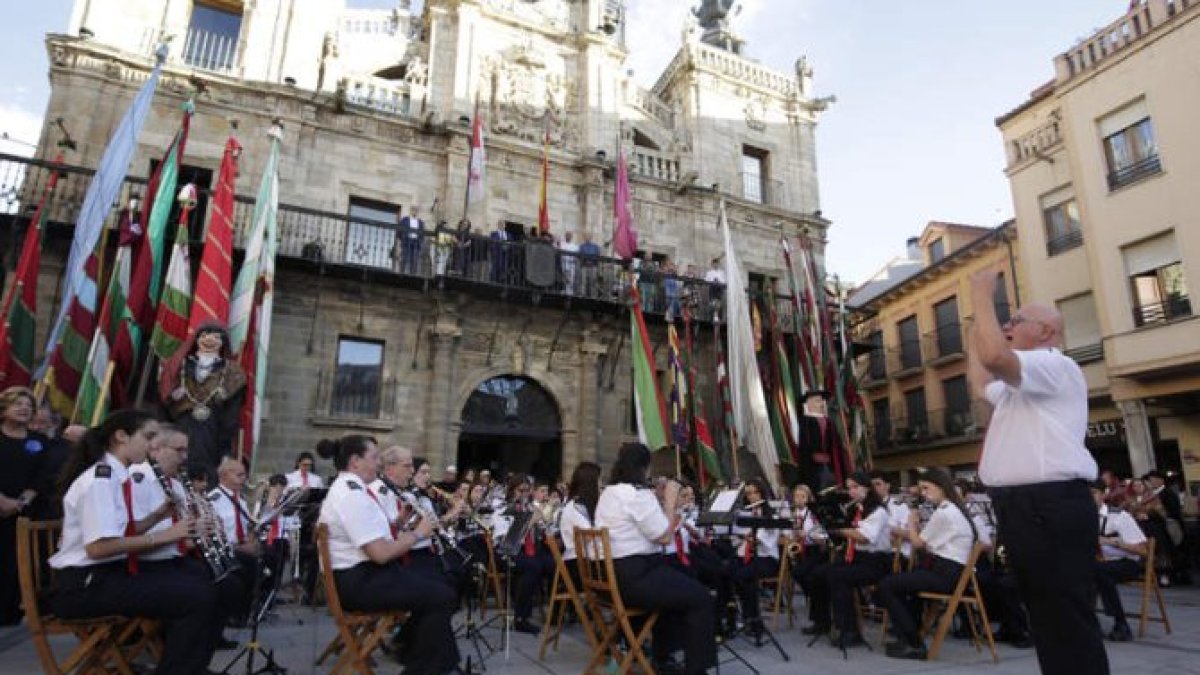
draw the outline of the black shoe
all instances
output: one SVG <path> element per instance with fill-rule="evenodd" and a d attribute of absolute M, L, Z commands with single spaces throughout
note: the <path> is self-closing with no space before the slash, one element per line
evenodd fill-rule
<path fill-rule="evenodd" d="M 1133 640 L 1133 634 L 1128 624 L 1124 623 L 1117 623 L 1110 632 L 1106 636 L 1108 640 L 1116 642 L 1129 642 Z"/>
<path fill-rule="evenodd" d="M 216 651 L 222 651 L 231 650 L 236 648 L 240 645 L 237 641 L 231 640 L 223 635 L 218 638 L 216 645 Z"/>
<path fill-rule="evenodd" d="M 845 632 L 839 635 L 835 638 L 831 638 L 832 645 L 841 649 L 845 649 L 867 645 L 861 634 L 856 631 L 853 632 Z"/>
<path fill-rule="evenodd" d="M 669 658 L 663 660 L 655 659 L 652 664 L 654 671 L 657 675 L 684 675 L 685 672 L 683 664 Z"/>
<path fill-rule="evenodd" d="M 830 626 L 825 624 L 813 623 L 800 629 L 802 634 L 811 636 L 828 634 L 830 631 Z"/>
<path fill-rule="evenodd" d="M 516 619 L 513 624 L 513 628 L 515 631 L 529 634 L 536 634 L 540 633 L 540 627 L 525 619 Z"/>
<path fill-rule="evenodd" d="M 924 644 L 915 646 L 902 642 L 887 644 L 886 653 L 888 657 L 905 659 L 920 660 L 925 660 L 927 657 L 927 652 Z"/>

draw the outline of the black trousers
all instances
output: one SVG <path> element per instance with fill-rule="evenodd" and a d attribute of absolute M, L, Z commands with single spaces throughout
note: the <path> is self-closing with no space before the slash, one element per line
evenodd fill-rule
<path fill-rule="evenodd" d="M 716 648 L 713 610 L 708 591 L 701 583 L 664 563 L 660 554 L 615 559 L 614 565 L 623 602 L 629 607 L 661 610 L 661 614 L 654 628 L 653 651 L 655 658 L 663 659 L 682 646 L 685 656 L 685 672 L 689 674 L 702 673 L 716 665 Z"/>
<path fill-rule="evenodd" d="M 960 577 L 964 566 L 953 561 L 935 556 L 930 569 L 921 569 L 888 576 L 879 583 L 879 600 L 887 610 L 894 632 L 909 644 L 915 646 L 920 644 L 918 620 L 919 603 L 916 596 L 920 592 L 952 593 Z"/>
<path fill-rule="evenodd" d="M 999 539 L 1004 544 L 1024 602 L 1028 610 L 1033 640 L 1042 672 L 1049 674 L 1100 675 L 1110 672 L 1099 623 L 1093 610 L 1094 600 L 1092 567 L 1098 539 L 1098 521 L 1095 504 L 1085 481 L 1073 480 L 989 489 L 998 522 Z"/>
<path fill-rule="evenodd" d="M 411 631 L 412 642 L 419 647 L 412 650 L 406 670 L 421 675 L 440 675 L 458 666 L 459 654 L 450 621 L 457 604 L 456 592 L 446 583 L 441 583 L 395 562 L 379 565 L 368 561 L 346 570 L 335 571 L 334 575 L 340 599 L 347 610 L 364 611 L 406 610 L 412 613 L 404 631 Z"/>
<path fill-rule="evenodd" d="M 1105 613 L 1113 618 L 1118 623 L 1125 623 L 1126 617 L 1118 590 L 1118 583 L 1142 578 L 1143 570 L 1143 564 L 1133 559 L 1125 558 L 1116 560 L 1096 561 L 1093 564 L 1096 585 Z"/>
<path fill-rule="evenodd" d="M 808 576 L 809 584 L 807 590 L 810 606 L 810 617 L 815 624 L 823 626 L 835 625 L 844 633 L 857 633 L 857 619 L 855 615 L 853 594 L 858 587 L 876 583 L 891 571 L 892 553 L 858 552 L 852 563 L 847 563 L 841 555 L 831 564 L 821 564 Z"/>
<path fill-rule="evenodd" d="M 15 625 L 21 621 L 20 595 L 17 562 L 16 529 L 17 516 L 0 518 L 0 626 Z"/>
<path fill-rule="evenodd" d="M 759 579 L 771 577 L 778 573 L 779 563 L 778 559 L 767 556 L 756 556 L 746 563 L 739 559 L 733 562 L 730 568 L 730 576 L 740 601 L 743 621 L 748 624 L 754 622 L 761 622 L 761 615 L 759 599 Z"/>
<path fill-rule="evenodd" d="M 51 610 L 58 616 L 69 619 L 111 616 L 143 617 L 163 620 L 165 640 L 163 656 L 154 672 L 163 675 L 205 674 L 215 647 L 212 640 L 212 626 L 219 616 L 217 592 L 211 580 L 196 574 L 180 573 L 177 568 L 153 564 L 139 565 L 139 573 L 133 577 L 126 572 L 126 563 L 122 561 L 98 566 L 67 568 L 59 571 L 50 603 Z"/>
<path fill-rule="evenodd" d="M 554 561 L 550 554 L 543 546 L 539 545 L 535 549 L 534 555 L 530 556 L 521 553 L 514 558 L 514 568 L 517 575 L 513 598 L 514 618 L 521 620 L 527 620 L 531 617 L 536 593 L 546 580 L 552 578 L 554 567 Z"/>

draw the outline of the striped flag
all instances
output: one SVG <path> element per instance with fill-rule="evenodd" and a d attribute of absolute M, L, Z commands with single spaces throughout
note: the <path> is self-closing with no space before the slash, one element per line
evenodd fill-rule
<path fill-rule="evenodd" d="M 539 232 L 543 234 L 549 232 L 550 226 L 550 221 L 548 209 L 548 184 L 549 162 L 548 157 L 549 135 L 547 130 L 544 136 L 541 179 L 539 198 Z"/>
<path fill-rule="evenodd" d="M 29 386 L 34 365 L 37 293 L 37 285 L 40 266 L 42 235 L 46 217 L 46 203 L 56 186 L 59 176 L 58 171 L 52 170 L 34 215 L 27 228 L 13 282 L 3 302 L 2 321 L 0 325 L 0 390 L 13 386 Z M 62 164 L 63 156 L 61 151 L 53 162 L 55 166 Z"/>
<path fill-rule="evenodd" d="M 667 417 L 665 403 L 658 384 L 652 350 L 646 327 L 636 283 L 632 283 L 629 288 L 632 296 L 631 319 L 632 342 L 631 357 L 633 368 L 635 408 L 638 425 L 639 440 L 653 451 L 667 446 L 669 442 L 667 431 Z"/>
<path fill-rule="evenodd" d="M 479 100 L 477 95 L 473 123 L 468 170 L 468 183 L 467 200 L 468 204 L 483 200 L 485 192 L 486 150 L 483 139 L 482 116 L 480 110 Z"/>
<path fill-rule="evenodd" d="M 49 355 L 55 352 L 68 320 L 69 313 L 85 305 L 75 303 L 76 296 L 89 284 L 84 267 L 88 257 L 94 252 L 100 239 L 104 224 L 119 193 L 152 101 L 168 52 L 166 44 L 160 44 L 155 51 L 156 65 L 119 124 L 100 161 L 98 169 L 89 186 L 80 210 L 67 263 L 63 273 L 62 298 L 60 308 L 47 340 L 45 353 Z M 55 381 L 64 374 L 56 371 Z"/>
<path fill-rule="evenodd" d="M 133 317 L 127 303 L 131 271 L 131 246 L 125 245 L 118 249 L 103 305 L 98 318 L 87 363 L 83 373 L 80 389 L 72 419 L 81 423 L 91 425 L 103 418 L 112 399 L 111 387 L 121 380 L 128 379 L 130 372 L 118 372 L 125 367 L 131 369 L 131 365 L 116 362 L 113 346 L 121 334 L 127 334 L 133 330 Z"/>
<path fill-rule="evenodd" d="M 244 241 L 245 257 L 233 287 L 229 321 L 231 349 L 235 354 L 240 352 L 248 337 L 248 331 L 251 314 L 255 307 L 254 300 L 263 261 L 268 254 L 273 257 L 277 243 L 273 235 L 268 245 L 268 227 L 274 232 L 278 203 L 278 161 L 282 127 L 275 124 L 269 133 L 271 144 L 268 158 L 261 181 L 250 231 Z M 274 263 L 273 258 L 270 262 L 272 273 Z"/>
<path fill-rule="evenodd" d="M 260 302 L 262 298 L 261 285 L 256 296 L 255 308 L 250 315 L 249 336 L 239 356 L 239 364 L 246 376 L 245 394 L 241 410 L 239 412 L 239 426 L 238 457 L 244 461 L 253 461 L 258 420 L 257 351 L 256 346 L 257 340 L 256 331 L 261 310 Z"/>
<path fill-rule="evenodd" d="M 218 181 L 212 200 L 212 212 L 207 231 L 186 334 L 191 335 L 203 324 L 213 322 L 228 326 L 232 280 L 232 271 L 234 188 L 238 172 L 238 161 L 242 148 L 237 139 L 232 135 L 227 139 L 219 172 Z"/>
<path fill-rule="evenodd" d="M 180 194 L 181 213 L 171 257 L 167 271 L 166 283 L 158 307 L 156 319 L 150 342 L 152 351 L 161 363 L 172 357 L 187 338 L 187 320 L 192 302 L 191 271 L 188 238 L 188 217 L 195 203 L 195 186 L 189 183 Z"/>
<path fill-rule="evenodd" d="M 684 448 L 690 445 L 690 433 L 687 412 L 687 398 L 689 394 L 689 389 L 686 371 L 682 363 L 682 356 L 680 343 L 674 323 L 668 323 L 668 380 L 670 384 L 669 401 L 670 419 L 674 444 Z"/>
<path fill-rule="evenodd" d="M 72 415 L 79 390 L 83 372 L 86 367 L 96 323 L 98 277 L 104 241 L 98 238 L 96 248 L 85 262 L 83 278 L 77 293 L 71 300 L 66 323 L 60 339 L 56 344 L 48 359 L 47 388 L 47 397 L 52 408 L 61 415 L 68 418 Z M 123 212 L 121 220 L 129 219 L 128 212 Z"/>
<path fill-rule="evenodd" d="M 693 386 L 697 381 L 696 371 L 693 358 L 693 331 L 690 314 L 685 306 L 683 313 L 686 339 L 683 346 L 682 357 L 686 379 L 689 385 L 688 389 L 689 399 L 687 405 L 690 412 L 695 449 L 699 459 L 698 466 L 700 484 L 702 489 L 707 487 L 707 475 L 721 480 L 723 475 L 713 439 L 704 415 L 704 405 L 699 386 Z"/>

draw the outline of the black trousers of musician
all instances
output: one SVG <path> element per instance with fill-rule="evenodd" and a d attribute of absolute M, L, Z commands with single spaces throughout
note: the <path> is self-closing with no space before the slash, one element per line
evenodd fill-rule
<path fill-rule="evenodd" d="M 1095 614 L 1092 570 L 1099 527 L 1095 504 L 1085 481 L 1075 480 L 989 489 L 998 522 L 999 538 L 1004 544 L 1030 618 L 1031 630 L 1042 673 L 1073 673 L 1077 675 L 1108 674 L 1109 667 L 1099 623 Z"/>
<path fill-rule="evenodd" d="M 537 545 L 533 555 L 526 555 L 523 551 L 514 558 L 513 564 L 517 575 L 513 601 L 514 619 L 527 621 L 531 616 L 537 591 L 547 579 L 551 578 L 554 571 L 554 560 L 550 553 L 541 545 Z"/>
<path fill-rule="evenodd" d="M 759 580 L 765 578 L 771 577 L 778 574 L 779 563 L 778 559 L 767 556 L 756 556 L 746 563 L 739 559 L 735 561 L 730 571 L 732 580 L 740 602 L 743 621 L 748 625 L 756 624 L 761 627 L 760 593 Z"/>
<path fill-rule="evenodd" d="M 0 518 L 0 626 L 7 626 L 19 624 L 22 618 L 17 561 L 16 530 L 17 516 Z"/>
<path fill-rule="evenodd" d="M 440 675 L 458 666 L 459 654 L 450 621 L 457 604 L 456 594 L 449 584 L 438 582 L 397 562 L 381 565 L 367 561 L 347 570 L 334 571 L 335 580 L 341 602 L 348 611 L 408 610 L 412 614 L 404 631 L 411 634 L 412 644 L 420 646 L 411 650 L 405 671 L 420 675 Z"/>
<path fill-rule="evenodd" d="M 920 603 L 917 594 L 921 592 L 952 593 L 962 573 L 963 565 L 951 560 L 937 556 L 932 556 L 931 567 L 887 576 L 878 584 L 879 601 L 888 610 L 888 617 L 894 633 L 911 646 L 920 646 L 922 642 L 919 636 Z"/>
<path fill-rule="evenodd" d="M 208 628 L 208 634 L 214 645 L 219 641 L 228 622 L 235 617 L 245 617 L 253 600 L 252 594 L 251 571 L 244 567 L 228 574 L 219 583 L 213 584 L 211 571 L 206 564 L 190 556 L 184 556 L 161 561 L 140 561 L 139 571 L 144 571 L 152 567 L 157 573 L 175 576 L 189 576 L 207 581 L 214 586 L 217 596 L 217 617 Z"/>
<path fill-rule="evenodd" d="M 981 557 L 976 568 L 976 578 L 985 602 L 989 617 L 1000 622 L 1000 629 L 996 636 L 998 640 L 1008 640 L 1029 639 L 1029 621 L 1014 575 L 991 563 L 989 559 Z"/>
<path fill-rule="evenodd" d="M 685 672 L 689 674 L 702 673 L 716 665 L 716 650 L 713 608 L 708 591 L 700 582 L 664 563 L 661 554 L 620 558 L 613 562 L 623 602 L 632 608 L 660 610 L 661 614 L 654 628 L 653 641 L 653 655 L 656 660 L 664 660 L 681 647 L 685 655 Z"/>
<path fill-rule="evenodd" d="M 205 673 L 214 651 L 211 626 L 219 617 L 217 592 L 210 578 L 195 574 L 185 573 L 152 564 L 140 565 L 137 576 L 127 573 L 125 561 L 101 565 L 62 569 L 56 577 L 54 592 L 50 600 L 50 608 L 55 615 L 69 619 L 95 618 L 114 615 L 164 620 L 164 652 L 155 672 L 162 675 Z"/>
<path fill-rule="evenodd" d="M 1096 585 L 1105 613 L 1113 618 L 1117 624 L 1126 623 L 1126 616 L 1118 590 L 1118 583 L 1140 579 L 1143 573 L 1143 564 L 1137 560 L 1128 558 L 1115 560 L 1095 561 L 1093 565 Z"/>
<path fill-rule="evenodd" d="M 859 552 L 849 564 L 841 556 L 832 564 L 822 565 L 813 571 L 807 591 L 810 605 L 810 617 L 815 624 L 826 627 L 836 625 L 843 634 L 858 633 L 853 594 L 856 588 L 878 582 L 890 572 L 892 563 L 892 554 L 883 552 Z"/>

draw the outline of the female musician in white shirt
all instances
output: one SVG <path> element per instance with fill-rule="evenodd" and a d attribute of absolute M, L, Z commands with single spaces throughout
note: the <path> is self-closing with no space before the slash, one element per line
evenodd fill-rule
<path fill-rule="evenodd" d="M 835 620 L 839 631 L 837 643 L 842 648 L 865 645 L 858 630 L 854 608 L 853 593 L 856 587 L 876 583 L 890 572 L 892 563 L 891 533 L 888 524 L 888 511 L 871 487 L 869 475 L 862 471 L 851 474 L 845 482 L 851 499 L 852 526 L 835 530 L 829 533 L 846 541 L 844 553 L 836 558 L 832 564 L 823 564 L 810 575 L 812 582 L 809 587 L 810 615 L 814 623 L 802 630 L 806 635 L 827 633 Z"/>
<path fill-rule="evenodd" d="M 569 499 L 559 513 L 558 530 L 562 540 L 562 556 L 576 589 L 581 589 L 581 581 L 578 566 L 575 562 L 577 555 L 575 548 L 574 533 L 577 528 L 590 528 L 594 525 L 592 520 L 599 499 L 601 467 L 593 462 L 580 462 L 573 471 L 567 492 Z"/>
<path fill-rule="evenodd" d="M 663 563 L 660 547 L 670 541 L 680 519 L 676 510 L 679 485 L 671 481 L 665 489 L 664 504 L 660 504 L 653 491 L 645 484 L 651 461 L 650 451 L 643 444 L 627 443 L 621 447 L 612 471 L 611 482 L 603 491 L 598 502 L 594 519 L 596 528 L 608 528 L 614 565 L 623 601 L 630 607 L 662 610 L 662 615 L 655 626 L 653 642 L 655 661 L 661 664 L 668 662 L 672 652 L 681 645 L 685 655 L 684 672 L 690 675 L 702 673 L 716 665 L 716 646 L 714 640 L 714 613 L 708 590 L 696 580 Z"/>
<path fill-rule="evenodd" d="M 920 592 L 951 593 L 957 583 L 978 537 L 964 505 L 958 495 L 948 474 L 938 469 L 928 469 L 919 475 L 918 482 L 922 495 L 935 509 L 924 529 L 919 529 L 919 515 L 916 509 L 911 510 L 906 528 L 894 532 L 912 544 L 914 552 L 924 550 L 927 554 L 928 567 L 886 577 L 879 585 L 879 597 L 889 616 L 894 631 L 901 639 L 888 645 L 886 653 L 890 657 L 922 660 L 926 658 L 926 648 L 918 633 L 918 626 L 909 609 L 909 601 Z"/>
<path fill-rule="evenodd" d="M 737 590 L 744 622 L 750 634 L 754 636 L 762 633 L 763 626 L 759 606 L 759 579 L 776 575 L 779 567 L 779 530 L 775 528 L 756 528 L 738 528 L 738 533 L 743 535 L 743 540 L 737 550 L 730 572 L 731 580 Z M 775 515 L 768 501 L 768 493 L 764 482 L 758 478 L 747 481 L 743 489 L 744 502 L 750 507 L 743 510 L 739 515 L 752 518 L 771 518 Z"/>
<path fill-rule="evenodd" d="M 828 560 L 826 552 L 827 536 L 809 507 L 813 499 L 813 492 L 805 483 L 798 483 L 792 488 L 791 513 L 793 527 L 787 553 L 789 557 L 789 570 L 792 577 L 807 594 L 809 587 L 809 578 L 813 571 Z"/>
<path fill-rule="evenodd" d="M 211 625 L 218 620 L 217 591 L 211 581 L 198 574 L 179 574 L 166 566 L 138 565 L 138 555 L 185 539 L 195 523 L 186 518 L 165 529 L 150 532 L 151 519 L 132 521 L 133 497 L 129 466 L 146 460 L 148 449 L 157 432 L 157 424 L 147 412 L 130 410 L 113 411 L 101 426 L 90 429 L 67 461 L 62 478 L 70 485 L 63 499 L 64 519 L 60 550 L 48 561 L 56 571 L 54 592 L 49 601 L 51 612 L 64 619 L 82 619 L 117 615 L 161 619 L 166 623 L 164 650 L 155 672 L 164 675 L 206 673 L 214 650 Z"/>
<path fill-rule="evenodd" d="M 399 564 L 399 560 L 419 539 L 430 535 L 434 523 L 423 518 L 411 532 L 402 532 L 394 536 L 378 496 L 369 484 L 377 478 L 379 455 L 375 442 L 366 436 L 350 435 L 324 447 L 323 457 L 332 458 L 339 473 L 322 505 L 318 521 L 328 526 L 331 563 L 340 599 L 346 610 L 354 611 L 409 610 L 412 614 L 405 631 L 411 630 L 414 644 L 421 646 L 408 656 L 406 671 L 436 675 L 458 672 L 458 652 L 451 625 L 451 617 L 456 607 L 456 593 L 449 585 L 420 574 Z"/>
<path fill-rule="evenodd" d="M 297 457 L 294 471 L 286 474 L 287 488 L 310 488 L 319 489 L 325 487 L 324 482 L 320 475 L 314 472 L 315 459 L 313 453 L 308 451 L 303 451 Z"/>

